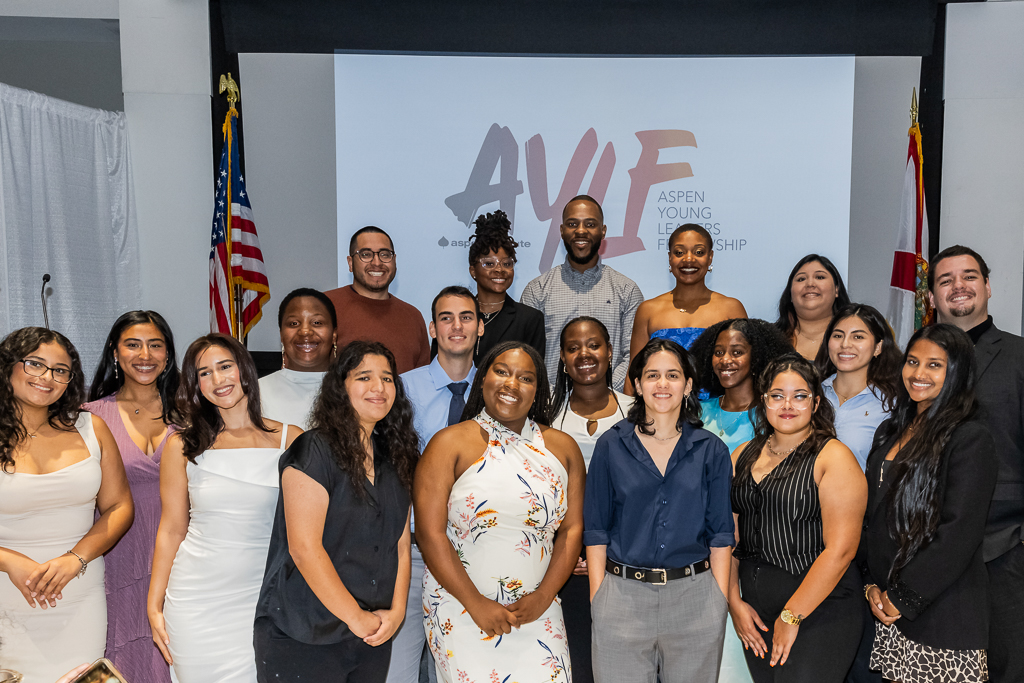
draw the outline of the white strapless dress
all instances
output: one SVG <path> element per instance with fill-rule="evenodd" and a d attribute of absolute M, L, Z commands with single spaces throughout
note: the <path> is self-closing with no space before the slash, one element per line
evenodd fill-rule
<path fill-rule="evenodd" d="M 181 683 L 256 683 L 253 629 L 256 607 L 263 579 L 279 491 L 278 462 L 283 451 L 288 426 L 283 427 L 280 448 L 210 449 L 186 466 L 190 506 L 190 525 L 173 561 L 165 597 L 164 614 L 172 660 L 172 679 Z"/>
<path fill-rule="evenodd" d="M 25 683 L 52 683 L 76 666 L 103 657 L 106 635 L 106 601 L 104 585 L 104 559 L 100 557 L 90 562 L 86 574 L 69 582 L 55 608 L 32 608 L 4 573 L 0 572 L 0 668 L 11 668 L 23 674 Z M 95 519 L 96 499 L 102 479 L 100 446 L 93 430 L 92 414 L 82 411 L 75 426 L 91 454 L 87 459 L 48 474 L 11 473 L 0 471 L 0 546 L 23 554 L 37 562 L 45 562 L 66 553 L 92 528 Z"/>

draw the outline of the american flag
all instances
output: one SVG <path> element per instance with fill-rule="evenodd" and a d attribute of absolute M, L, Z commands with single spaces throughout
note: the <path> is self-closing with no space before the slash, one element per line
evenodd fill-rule
<path fill-rule="evenodd" d="M 224 126 L 225 142 L 217 179 L 210 259 L 210 323 L 212 332 L 221 332 L 242 339 L 261 318 L 262 308 L 270 299 L 269 284 L 249 201 L 240 167 L 236 124 L 237 110 L 232 107 L 227 116 Z M 238 285 L 241 293 L 241 321 L 236 320 L 232 285 Z"/>

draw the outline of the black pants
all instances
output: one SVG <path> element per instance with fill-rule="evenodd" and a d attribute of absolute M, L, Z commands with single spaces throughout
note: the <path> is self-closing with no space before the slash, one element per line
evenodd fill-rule
<path fill-rule="evenodd" d="M 869 666 L 871 652 L 875 638 L 875 619 L 866 598 L 863 602 L 863 611 L 864 615 L 862 635 L 857 653 L 851 668 L 846 677 L 846 683 L 883 683 L 883 678 L 880 671 L 871 671 Z"/>
<path fill-rule="evenodd" d="M 858 572 L 851 565 L 833 591 L 802 624 L 785 665 L 770 666 L 772 641 L 775 621 L 805 576 L 796 576 L 765 562 L 740 560 L 739 576 L 742 598 L 755 609 L 769 631 L 760 632 L 770 653 L 762 659 L 746 649 L 745 656 L 754 683 L 842 683 L 855 657 L 862 633 L 863 613 L 861 604 L 863 600 L 862 587 Z"/>
<path fill-rule="evenodd" d="M 312 645 L 299 642 L 284 634 L 267 616 L 256 619 L 254 626 L 254 642 L 258 683 L 309 683 L 313 682 L 352 683 L 385 683 L 390 662 L 391 640 L 375 648 L 352 636 L 338 644 Z"/>
<path fill-rule="evenodd" d="M 1024 680 L 1024 544 L 1017 544 L 1015 548 L 988 563 L 990 612 L 990 621 L 988 658 L 990 683 L 1018 683 Z"/>
<path fill-rule="evenodd" d="M 587 575 L 571 575 L 559 593 L 571 662 L 573 683 L 594 683 L 594 677 L 592 669 L 592 645 L 591 630 L 592 626 L 589 579 Z"/>

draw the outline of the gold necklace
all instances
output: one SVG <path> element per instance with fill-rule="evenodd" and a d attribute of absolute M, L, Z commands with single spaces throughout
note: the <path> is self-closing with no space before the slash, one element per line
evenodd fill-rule
<path fill-rule="evenodd" d="M 799 442 L 791 448 L 783 452 L 775 451 L 771 444 L 774 434 L 771 435 L 766 443 L 768 449 L 771 454 L 777 457 L 784 457 L 789 455 L 805 442 L 809 438 L 810 434 L 806 436 Z"/>
<path fill-rule="evenodd" d="M 679 437 L 680 433 L 677 429 L 675 434 L 671 436 L 667 437 L 658 437 L 655 435 L 650 435 L 641 433 L 638 426 L 636 429 L 638 435 L 649 437 L 657 441 L 668 441 Z"/>

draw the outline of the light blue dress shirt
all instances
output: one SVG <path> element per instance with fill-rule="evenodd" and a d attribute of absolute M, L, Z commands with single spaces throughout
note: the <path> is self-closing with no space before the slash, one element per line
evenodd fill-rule
<path fill-rule="evenodd" d="M 466 381 L 469 385 L 463 398 L 468 398 L 476 373 L 476 368 L 472 367 L 467 377 L 462 380 L 451 380 L 436 356 L 429 365 L 414 369 L 400 375 L 407 395 L 414 409 L 414 423 L 422 451 L 436 433 L 447 426 L 450 404 L 453 394 L 447 385 L 455 381 Z"/>
<path fill-rule="evenodd" d="M 835 411 L 835 426 L 838 439 L 852 451 L 861 467 L 864 471 L 876 429 L 890 414 L 884 410 L 878 390 L 869 385 L 858 394 L 848 399 L 841 405 L 833 386 L 836 375 L 834 374 L 822 382 L 823 394 L 832 405 Z"/>

